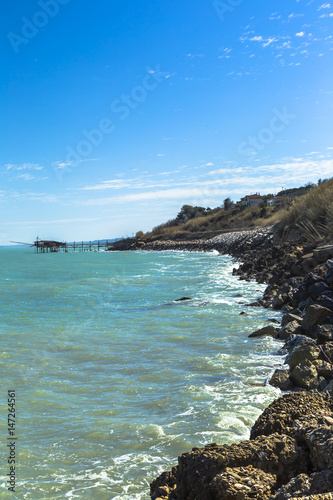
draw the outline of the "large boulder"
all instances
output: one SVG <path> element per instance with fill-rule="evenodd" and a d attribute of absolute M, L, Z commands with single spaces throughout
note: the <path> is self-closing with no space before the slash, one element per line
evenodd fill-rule
<path fill-rule="evenodd" d="M 333 480 L 333 469 L 328 469 L 328 470 L 311 474 L 312 475 L 301 474 L 291 480 L 288 484 L 281 487 L 269 500 L 284 500 L 288 499 L 292 500 L 298 498 L 306 500 L 333 500 L 333 494 L 332 490 Z"/>
<path fill-rule="evenodd" d="M 313 256 L 313 254 L 308 254 L 303 257 L 302 265 L 302 268 L 305 273 L 311 273 L 314 269 L 316 267 L 317 263 L 316 259 Z"/>
<path fill-rule="evenodd" d="M 332 364 L 326 361 L 319 359 L 313 361 L 313 365 L 316 369 L 318 376 L 322 376 L 326 379 L 329 379 L 333 378 L 333 368 Z"/>
<path fill-rule="evenodd" d="M 331 311 L 331 315 L 333 315 L 333 300 L 326 292 L 320 296 L 317 300 L 317 304 L 323 306 L 321 307 L 325 307 Z"/>
<path fill-rule="evenodd" d="M 325 325 L 320 325 L 316 328 L 315 333 L 317 338 L 317 342 L 319 345 L 323 344 L 327 342 L 333 341 L 333 325 L 327 324 L 323 324 Z"/>
<path fill-rule="evenodd" d="M 309 390 L 317 388 L 319 384 L 318 381 L 318 375 L 315 367 L 310 361 L 306 361 L 299 364 L 291 371 L 290 375 L 290 379 L 295 386 Z"/>
<path fill-rule="evenodd" d="M 323 282 L 323 278 L 317 274 L 311 273 L 307 275 L 305 279 L 305 284 L 308 290 L 312 285 Z"/>
<path fill-rule="evenodd" d="M 171 471 L 164 472 L 150 484 L 150 491 L 151 499 L 154 500 L 160 498 L 169 498 L 170 495 L 176 488 L 177 479 L 176 479 L 178 467 L 173 467 Z"/>
<path fill-rule="evenodd" d="M 301 324 L 303 319 L 302 317 L 292 313 L 286 313 L 282 318 L 281 322 L 281 326 L 283 327 L 289 323 L 295 321 L 300 325 Z"/>
<path fill-rule="evenodd" d="M 271 378 L 269 381 L 269 384 L 282 390 L 289 390 L 293 388 L 293 386 L 294 386 L 289 377 L 289 370 L 280 369 L 276 369 Z"/>
<path fill-rule="evenodd" d="M 329 259 L 333 257 L 333 245 L 323 245 L 325 246 L 318 247 L 313 251 L 313 255 L 315 259 L 316 259 L 318 263 L 322 263 Z"/>
<path fill-rule="evenodd" d="M 330 290 L 329 286 L 323 281 L 312 284 L 308 289 L 308 292 L 311 297 L 315 299 L 316 299 L 324 293 Z"/>
<path fill-rule="evenodd" d="M 286 324 L 279 330 L 278 329 L 278 333 L 277 337 L 281 339 L 285 340 L 289 339 L 292 335 L 296 335 L 302 332 L 302 330 L 298 321 L 294 320 Z"/>
<path fill-rule="evenodd" d="M 278 330 L 274 327 L 272 325 L 268 325 L 252 333 L 248 336 L 250 338 L 255 337 L 270 336 L 276 338 L 278 333 Z"/>
<path fill-rule="evenodd" d="M 289 353 L 302 346 L 309 345 L 309 344 L 313 345 L 314 341 L 314 340 L 307 337 L 303 335 L 298 335 L 295 337 L 290 338 L 292 339 L 287 340 L 283 346 L 278 352 L 279 354 L 283 355 Z"/>
<path fill-rule="evenodd" d="M 276 476 L 262 471 L 251 466 L 246 467 L 228 468 L 222 474 L 218 474 L 212 481 L 212 488 L 217 498 L 228 500 L 265 500 L 269 498 L 276 487 Z"/>
<path fill-rule="evenodd" d="M 273 433 L 283 433 L 294 437 L 294 431 L 293 426 L 295 421 L 310 415 L 325 414 L 333 419 L 333 395 L 326 392 L 322 393 L 314 392 L 299 391 L 290 393 L 284 395 L 269 405 L 259 417 L 252 428 L 251 433 L 251 440 L 261 435 L 267 436 Z"/>
<path fill-rule="evenodd" d="M 313 465 L 315 470 L 324 470 L 330 467 L 333 468 L 333 447 L 332 428 L 332 424 L 329 426 L 324 426 L 318 427 L 314 429 L 307 433 L 307 437 L 306 441 L 309 447 L 310 451 L 310 459 Z"/>
<path fill-rule="evenodd" d="M 307 361 L 313 362 L 312 361 L 319 358 L 321 352 L 319 347 L 312 343 L 306 345 L 302 345 L 299 347 L 294 349 L 286 358 L 285 363 L 289 365 L 290 369 L 293 370 L 298 364 L 303 364 Z"/>
<path fill-rule="evenodd" d="M 332 315 L 332 311 L 331 310 L 317 304 L 313 304 L 306 308 L 304 317 L 301 325 L 304 331 L 309 331 L 315 326 L 323 323 L 326 318 Z"/>
<path fill-rule="evenodd" d="M 321 354 L 321 358 L 331 363 L 333 362 L 333 342 L 329 341 L 331 342 L 326 342 L 323 344 L 321 346 L 322 353 Z"/>
<path fill-rule="evenodd" d="M 333 424 L 333 395 L 327 393 L 299 391 L 284 395 L 272 403 L 258 419 L 252 429 L 250 440 L 230 445 L 218 445 L 214 443 L 201 448 L 196 447 L 179 457 L 179 465 L 169 472 L 165 472 L 151 484 L 151 499 L 156 500 L 160 499 L 177 500 L 218 500 L 227 499 L 242 500 L 259 499 L 280 500 L 301 498 L 315 500 L 331 498 L 326 495 L 333 491 L 333 440 L 332 436 Z M 309 497 L 304 495 L 319 495 Z"/>
<path fill-rule="evenodd" d="M 216 485 L 213 481 L 216 476 L 225 472 L 227 468 L 236 467 L 246 467 L 250 465 L 272 475 L 276 475 L 279 484 L 289 481 L 292 477 L 308 470 L 308 460 L 305 451 L 297 445 L 294 439 L 285 435 L 273 434 L 268 437 L 262 436 L 250 441 L 244 441 L 238 444 L 219 446 L 215 444 L 209 445 L 201 449 L 195 449 L 179 457 L 179 470 L 177 480 L 177 494 L 179 499 L 204 500 L 217 500 L 221 497 L 216 494 Z"/>

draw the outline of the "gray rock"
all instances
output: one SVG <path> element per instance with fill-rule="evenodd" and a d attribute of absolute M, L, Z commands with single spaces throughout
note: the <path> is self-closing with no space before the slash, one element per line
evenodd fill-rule
<path fill-rule="evenodd" d="M 307 361 L 311 362 L 319 358 L 321 352 L 318 346 L 313 343 L 305 345 L 301 345 L 300 347 L 294 349 L 287 357 L 285 361 L 289 366 L 292 371 L 297 365 L 298 365 Z"/>
<path fill-rule="evenodd" d="M 292 479 L 288 484 L 281 487 L 269 500 L 283 500 L 290 499 L 290 500 L 298 498 L 305 500 L 333 500 L 332 483 L 333 485 L 333 469 L 327 469 L 329 470 L 314 473 L 309 476 L 306 474 L 301 474 Z"/>
<path fill-rule="evenodd" d="M 269 318 L 267 321 L 277 324 L 281 324 L 280 323 L 276 318 Z"/>
<path fill-rule="evenodd" d="M 291 313 L 287 313 L 282 317 L 281 324 L 282 327 L 289 323 L 293 321 L 295 321 L 300 325 L 302 322 L 302 317 L 299 316 Z"/>
<path fill-rule="evenodd" d="M 301 328 L 298 322 L 296 321 L 290 321 L 292 322 L 288 323 L 284 326 L 278 332 L 278 338 L 285 340 L 289 339 L 291 335 L 300 333 L 301 332 Z"/>
<path fill-rule="evenodd" d="M 325 354 L 326 355 L 322 354 L 321 357 L 323 359 L 330 362 L 330 363 L 333 362 L 333 342 L 326 342 L 325 344 L 321 345 L 321 348 Z"/>
<path fill-rule="evenodd" d="M 315 299 L 325 292 L 330 290 L 329 286 L 324 282 L 323 281 L 321 282 L 312 284 L 309 288 L 308 291 L 311 297 L 315 298 Z"/>
<path fill-rule="evenodd" d="M 315 366 L 309 361 L 305 361 L 304 363 L 299 364 L 291 371 L 290 375 L 290 379 L 294 384 L 295 386 L 309 390 L 312 389 L 317 388 L 318 384 L 317 373 Z"/>
<path fill-rule="evenodd" d="M 286 300 L 284 296 L 280 294 L 275 296 L 272 302 L 272 305 L 273 309 L 281 309 L 283 305 L 284 305 Z"/>
<path fill-rule="evenodd" d="M 317 343 L 319 344 L 323 344 L 327 342 L 333 341 L 333 326 L 331 325 L 325 324 L 317 327 L 315 331 L 317 339 Z"/>
<path fill-rule="evenodd" d="M 328 317 L 332 315 L 332 310 L 328 309 L 317 304 L 314 304 L 307 307 L 305 311 L 305 315 L 301 325 L 304 330 L 308 331 L 315 326 L 320 324 Z"/>
<path fill-rule="evenodd" d="M 330 297 L 325 294 L 327 293 L 325 293 L 319 297 L 316 303 L 323 307 L 325 307 L 328 309 L 330 309 L 332 316 L 333 314 L 333 299 Z"/>
<path fill-rule="evenodd" d="M 327 385 L 325 388 L 325 391 L 327 391 L 333 394 L 333 380 L 331 380 Z"/>
<path fill-rule="evenodd" d="M 289 370 L 285 369 L 276 369 L 269 382 L 270 385 L 280 388 L 282 390 L 289 390 L 293 388 L 293 386 L 294 386 L 289 377 Z"/>
<path fill-rule="evenodd" d="M 315 470 L 323 470 L 329 467 L 333 467 L 333 448 L 332 429 L 332 425 L 321 425 L 309 430 L 305 435 L 305 441 L 309 447 L 310 451 L 310 459 L 312 463 Z"/>
<path fill-rule="evenodd" d="M 251 338 L 254 337 L 271 336 L 275 338 L 277 337 L 277 333 L 278 333 L 277 329 L 272 326 L 273 325 L 268 325 L 252 333 L 247 337 Z"/>
<path fill-rule="evenodd" d="M 313 255 L 315 259 L 316 259 L 318 263 L 322 263 L 326 261 L 328 259 L 332 258 L 333 254 L 333 245 L 324 245 L 326 246 L 318 247 L 313 251 Z"/>
<path fill-rule="evenodd" d="M 315 258 L 309 256 L 309 257 L 304 259 L 302 263 L 302 267 L 305 273 L 309 273 L 313 271 L 317 264 L 317 262 Z M 306 255 L 305 257 L 307 257 Z"/>
<path fill-rule="evenodd" d="M 313 284 L 324 282 L 322 281 L 324 281 L 322 277 L 316 274 L 312 273 L 311 273 L 306 277 L 305 284 L 308 290 Z"/>
<path fill-rule="evenodd" d="M 323 376 L 326 380 L 327 379 L 333 378 L 333 366 L 328 362 L 320 359 L 316 359 L 316 360 L 312 362 L 316 369 L 319 376 Z"/>
<path fill-rule="evenodd" d="M 276 476 L 251 466 L 241 467 L 227 468 L 222 474 L 218 474 L 212 481 L 212 489 L 216 495 L 215 498 L 246 500 L 267 500 L 270 496 L 272 492 L 276 487 Z"/>

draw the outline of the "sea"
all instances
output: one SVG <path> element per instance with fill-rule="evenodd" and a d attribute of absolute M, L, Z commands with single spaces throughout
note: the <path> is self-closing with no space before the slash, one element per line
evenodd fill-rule
<path fill-rule="evenodd" d="M 262 296 L 265 286 L 252 281 L 241 281 L 231 273 L 236 264 L 230 256 L 199 252 L 88 252 L 35 254 L 33 248 L 8 248 L 0 248 L 0 381 L 1 499 L 69 500 L 150 500 L 149 484 L 161 473 L 177 464 L 177 456 L 194 447 L 211 443 L 228 444 L 248 439 L 251 427 L 264 408 L 280 395 L 280 391 L 267 383 L 269 377 L 284 361 L 277 353 L 281 344 L 271 338 L 247 338 L 251 332 L 280 317 L 281 313 L 247 305 Z M 192 300 L 176 301 L 185 296 Z"/>

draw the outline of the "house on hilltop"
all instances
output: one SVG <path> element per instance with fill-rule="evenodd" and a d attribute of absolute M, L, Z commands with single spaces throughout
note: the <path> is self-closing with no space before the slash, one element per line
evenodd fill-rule
<path fill-rule="evenodd" d="M 263 202 L 264 202 L 264 198 L 259 194 L 261 193 L 255 193 L 257 194 L 248 195 L 240 199 L 242 205 L 248 207 L 256 206 L 257 205 Z"/>
<path fill-rule="evenodd" d="M 267 206 L 276 206 L 285 203 L 290 203 L 292 199 L 290 196 L 282 195 L 284 196 L 275 196 L 267 201 Z"/>

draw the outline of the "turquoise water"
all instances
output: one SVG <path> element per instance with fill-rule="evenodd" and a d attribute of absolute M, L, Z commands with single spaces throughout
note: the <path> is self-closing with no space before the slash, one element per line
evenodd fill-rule
<path fill-rule="evenodd" d="M 279 390 L 263 383 L 282 360 L 276 353 L 278 344 L 270 338 L 247 339 L 249 332 L 266 324 L 268 319 L 280 314 L 258 308 L 248 308 L 238 302 L 248 303 L 261 295 L 266 286 L 237 280 L 231 273 L 235 265 L 230 258 L 213 253 L 155 252 L 102 252 L 35 255 L 32 249 L 0 249 L 1 274 L 0 279 L 0 351 L 1 395 L 0 405 L 1 467 L 1 498 L 44 499 L 149 500 L 149 484 L 158 474 L 176 464 L 178 455 L 191 448 L 212 442 L 229 443 L 248 438 L 251 425 L 266 406 L 279 395 Z M 7 390 L 16 390 L 17 427 L 16 458 L 16 493 L 8 492 L 5 475 L 10 471 L 7 462 Z M 183 296 L 192 297 L 191 301 L 173 302 Z M 245 310 L 249 316 L 239 316 Z"/>

